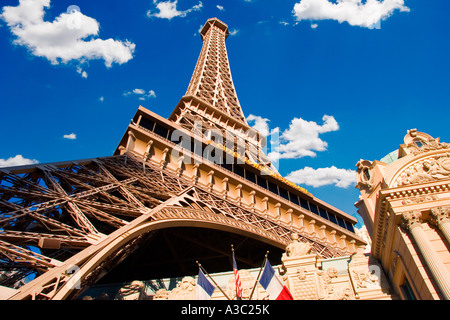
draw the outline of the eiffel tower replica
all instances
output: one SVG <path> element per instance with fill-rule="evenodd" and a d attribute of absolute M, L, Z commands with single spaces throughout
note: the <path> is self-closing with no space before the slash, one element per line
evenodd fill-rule
<path fill-rule="evenodd" d="M 0 172 L 0 286 L 11 288 L 10 300 L 51 300 L 75 299 L 94 284 L 177 277 L 195 274 L 199 271 L 195 261 L 200 260 L 210 273 L 230 270 L 230 244 L 235 244 L 236 258 L 241 268 L 259 267 L 268 249 L 272 263 L 280 263 L 281 256 L 294 233 L 299 235 L 300 241 L 310 243 L 314 252 L 326 259 L 354 254 L 357 247 L 366 243 L 354 231 L 355 218 L 314 197 L 311 193 L 281 177 L 263 151 L 266 139 L 247 123 L 237 97 L 230 71 L 225 41 L 229 33 L 227 25 L 216 18 L 208 19 L 201 32 L 203 46 L 187 91 L 167 120 L 140 105 L 112 157 L 4 168 Z"/>

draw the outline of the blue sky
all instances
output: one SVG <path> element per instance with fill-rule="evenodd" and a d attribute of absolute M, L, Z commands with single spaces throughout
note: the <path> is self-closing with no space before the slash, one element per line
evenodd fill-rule
<path fill-rule="evenodd" d="M 0 23 L 0 146 L 0 166 L 37 162 L 44 163 L 112 155 L 139 104 L 167 118 L 186 91 L 202 45 L 198 31 L 208 18 L 216 17 L 227 23 L 231 32 L 227 45 L 233 79 L 244 114 L 260 120 L 259 125 L 271 130 L 278 128 L 282 134 L 284 151 L 279 164 L 279 172 L 309 190 L 315 196 L 350 214 L 356 215 L 355 203 L 360 193 L 354 187 L 355 164 L 361 159 L 378 160 L 401 144 L 408 129 L 415 128 L 450 143 L 447 118 L 450 102 L 450 25 L 448 1 L 386 0 L 382 1 L 272 0 L 231 0 L 125 1 L 1 0 Z M 77 5 L 81 12 L 67 10 L 71 5 Z"/>

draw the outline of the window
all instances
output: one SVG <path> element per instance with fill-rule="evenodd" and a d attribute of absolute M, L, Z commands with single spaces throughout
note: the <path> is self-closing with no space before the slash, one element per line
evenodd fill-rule
<path fill-rule="evenodd" d="M 298 198 L 298 196 L 292 193 L 290 193 L 290 198 L 291 202 L 292 202 L 297 205 L 300 205 Z"/>
<path fill-rule="evenodd" d="M 248 170 L 246 170 L 246 179 L 254 183 L 256 183 L 256 177 L 254 173 Z"/>
<path fill-rule="evenodd" d="M 167 139 L 168 131 L 170 131 L 166 128 L 158 124 L 156 124 L 155 127 L 154 132 L 160 136 Z"/>
<path fill-rule="evenodd" d="M 404 282 L 402 286 L 400 286 L 402 292 L 406 300 L 417 300 L 415 296 L 411 286 L 408 280 L 405 278 Z"/>
<path fill-rule="evenodd" d="M 300 198 L 300 202 L 301 206 L 302 207 L 307 210 L 310 211 L 309 205 L 308 201 L 304 200 L 305 199 Z"/>
<path fill-rule="evenodd" d="M 144 117 L 142 117 L 139 124 L 141 126 L 148 130 L 153 131 L 154 127 L 154 122 Z"/>
<path fill-rule="evenodd" d="M 328 211 L 328 216 L 330 221 L 335 224 L 337 224 L 336 216 L 333 214 L 329 212 Z"/>
<path fill-rule="evenodd" d="M 233 169 L 232 164 L 229 164 L 225 161 L 224 160 L 221 164 L 222 167 L 230 171 L 234 171 L 231 169 Z"/>
<path fill-rule="evenodd" d="M 310 211 L 316 214 L 317 215 L 319 215 L 319 212 L 316 205 L 315 204 L 311 204 L 310 202 Z"/>
<path fill-rule="evenodd" d="M 287 200 L 289 200 L 288 191 L 280 187 L 279 190 L 281 198 L 282 197 L 286 199 Z"/>
<path fill-rule="evenodd" d="M 277 185 L 269 181 L 268 182 L 268 186 L 270 191 L 278 195 L 278 190 Z"/>
<path fill-rule="evenodd" d="M 413 143 L 419 148 L 421 148 L 425 143 L 423 140 L 419 139 L 414 139 Z"/>
<path fill-rule="evenodd" d="M 326 211 L 322 208 L 319 208 L 319 215 L 323 218 L 328 220 L 328 216 Z"/>
<path fill-rule="evenodd" d="M 346 228 L 344 220 L 340 217 L 338 215 L 337 219 L 338 225 L 344 228 Z"/>
<path fill-rule="evenodd" d="M 257 179 L 257 184 L 262 187 L 266 189 L 267 189 L 267 180 L 263 178 L 260 176 L 258 176 Z"/>
<path fill-rule="evenodd" d="M 354 233 L 355 232 L 354 230 L 353 223 L 352 225 L 349 221 L 345 221 L 346 227 L 347 230 Z"/>
<path fill-rule="evenodd" d="M 364 178 L 366 181 L 370 181 L 371 177 L 370 172 L 368 168 L 364 168 L 363 172 L 364 176 Z"/>
<path fill-rule="evenodd" d="M 235 173 L 242 177 L 245 177 L 245 173 L 243 168 L 240 166 L 235 164 L 234 167 L 234 173 Z"/>

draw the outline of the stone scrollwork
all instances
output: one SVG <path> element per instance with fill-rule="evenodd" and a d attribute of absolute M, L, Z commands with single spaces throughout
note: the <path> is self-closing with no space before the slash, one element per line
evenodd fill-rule
<path fill-rule="evenodd" d="M 450 177 L 450 153 L 445 153 L 434 157 L 422 160 L 410 166 L 404 170 L 396 180 L 396 186 L 401 186 L 413 184 L 429 182 Z"/>
<path fill-rule="evenodd" d="M 196 298 L 196 282 L 194 278 L 190 277 L 184 277 L 182 280 L 175 289 L 172 290 L 168 296 L 169 301 L 170 300 L 195 300 Z"/>
<path fill-rule="evenodd" d="M 436 150 L 444 150 L 450 148 L 450 144 L 441 142 L 439 138 L 434 138 L 427 134 L 422 132 L 418 132 L 417 129 L 410 129 L 404 139 L 405 144 L 407 149 L 414 155 L 418 155 L 418 154 Z"/>
<path fill-rule="evenodd" d="M 331 267 L 329 268 L 328 268 L 326 272 L 327 272 L 328 277 L 332 278 L 336 278 L 338 275 L 338 270 L 336 268 L 332 267 Z"/>
<path fill-rule="evenodd" d="M 379 278 L 367 268 L 358 268 L 360 269 L 352 270 L 354 277 L 356 281 L 357 288 L 369 288 L 374 287 L 378 288 L 380 284 L 379 283 Z"/>
<path fill-rule="evenodd" d="M 423 196 L 418 196 L 408 199 L 403 200 L 402 203 L 403 205 L 414 204 L 415 204 L 437 200 L 437 196 L 433 195 L 425 195 Z"/>
<path fill-rule="evenodd" d="M 297 276 L 299 280 L 305 280 L 306 278 L 306 269 L 303 267 L 297 269 Z"/>
<path fill-rule="evenodd" d="M 171 292 L 166 289 L 162 288 L 164 289 L 158 289 L 160 290 L 156 291 L 155 296 L 154 295 L 153 300 L 167 300 L 169 296 L 170 293 Z"/>
<path fill-rule="evenodd" d="M 117 300 L 141 300 L 143 299 L 143 295 L 145 295 L 144 290 L 144 283 L 140 281 L 133 281 L 132 283 L 121 288 L 117 294 L 116 297 Z"/>

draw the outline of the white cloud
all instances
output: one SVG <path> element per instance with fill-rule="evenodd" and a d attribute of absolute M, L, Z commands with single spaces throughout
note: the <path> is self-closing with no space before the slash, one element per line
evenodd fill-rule
<path fill-rule="evenodd" d="M 313 151 L 326 151 L 328 144 L 319 137 L 320 134 L 339 130 L 339 126 L 333 116 L 324 115 L 322 119 L 325 122 L 321 125 L 313 121 L 307 121 L 300 118 L 294 118 L 291 122 L 288 129 L 283 132 L 280 137 L 280 145 L 275 147 L 273 152 L 268 155 L 270 159 L 294 159 L 308 156 L 313 158 L 317 154 Z"/>
<path fill-rule="evenodd" d="M 292 172 L 287 175 L 286 179 L 298 184 L 302 184 L 314 187 L 319 187 L 327 185 L 334 185 L 341 188 L 347 188 L 352 185 L 356 184 L 356 173 L 354 170 L 346 169 L 341 169 L 331 166 L 331 167 L 315 169 L 308 167 L 298 170 Z"/>
<path fill-rule="evenodd" d="M 146 90 L 138 88 L 136 88 L 131 91 L 128 91 L 123 94 L 124 96 L 128 96 L 132 94 L 137 95 L 140 101 L 141 100 L 146 100 L 150 98 L 156 98 L 156 94 L 154 90 L 150 90 L 147 92 Z"/>
<path fill-rule="evenodd" d="M 62 13 L 52 21 L 44 21 L 45 12 L 50 6 L 50 0 L 19 0 L 19 6 L 4 6 L 0 18 L 4 20 L 16 38 L 13 43 L 26 47 L 33 55 L 46 58 L 53 64 L 66 63 L 74 60 L 82 63 L 87 60 L 102 59 L 107 67 L 111 67 L 113 63 L 123 64 L 133 58 L 135 44 L 112 39 L 105 40 L 97 38 L 99 31 L 99 22 L 92 18 L 87 16 L 76 10 L 71 10 L 67 13 Z M 80 72 L 82 76 L 87 77 L 87 73 Z"/>
<path fill-rule="evenodd" d="M 37 160 L 33 159 L 29 159 L 25 158 L 21 155 L 16 155 L 15 157 L 11 157 L 5 160 L 6 159 L 0 159 L 0 167 L 9 167 L 25 165 L 37 164 L 38 162 Z"/>
<path fill-rule="evenodd" d="M 322 140 L 319 136 L 320 134 L 339 130 L 339 125 L 333 116 L 324 115 L 322 119 L 325 122 L 321 125 L 313 121 L 307 121 L 300 118 L 294 118 L 291 122 L 288 129 L 284 130 L 280 136 L 280 130 L 277 126 L 274 130 L 269 128 L 269 119 L 250 114 L 246 119 L 252 127 L 259 131 L 265 137 L 270 137 L 270 151 L 268 156 L 272 161 L 276 161 L 280 159 L 295 159 L 305 157 L 316 157 L 316 151 L 325 151 L 328 146 L 327 142 Z"/>
<path fill-rule="evenodd" d="M 79 66 L 77 67 L 77 71 L 82 77 L 83 78 L 87 78 L 88 76 L 87 72 L 82 70 L 83 69 Z"/>
<path fill-rule="evenodd" d="M 240 29 L 232 29 L 229 31 L 229 35 L 232 36 L 234 36 L 238 34 L 239 30 Z"/>
<path fill-rule="evenodd" d="M 149 92 L 148 90 L 147 96 L 151 98 L 156 98 L 156 94 L 154 90 L 150 90 Z"/>
<path fill-rule="evenodd" d="M 64 135 L 63 136 L 64 139 L 75 140 L 77 139 L 77 137 L 75 133 L 73 133 Z"/>
<path fill-rule="evenodd" d="M 202 30 L 204 25 L 202 25 L 204 24 L 200 25 L 198 31 L 194 33 L 194 36 L 196 36 L 200 34 L 201 34 L 201 30 Z"/>
<path fill-rule="evenodd" d="M 145 94 L 145 90 L 141 89 L 137 89 L 137 88 L 133 90 L 133 93 L 140 95 Z"/>
<path fill-rule="evenodd" d="M 316 29 L 318 26 L 318 24 L 311 24 L 311 28 L 314 29 Z"/>
<path fill-rule="evenodd" d="M 100 102 L 104 102 L 104 96 L 101 96 L 99 99 Z"/>
<path fill-rule="evenodd" d="M 369 28 L 392 15 L 395 10 L 399 10 L 403 12 L 410 12 L 409 8 L 404 5 L 404 0 L 386 0 L 382 1 L 374 0 L 367 0 L 363 2 L 362 0 L 338 0 L 334 3 L 327 0 L 302 0 L 294 5 L 293 13 L 298 21 L 305 20 L 323 20 L 330 19 L 339 21 L 341 23 L 345 21 L 351 25 L 365 27 Z"/>
<path fill-rule="evenodd" d="M 266 137 L 270 135 L 271 131 L 270 131 L 268 123 L 270 120 L 266 118 L 262 118 L 261 116 L 256 116 L 252 114 L 250 114 L 246 119 L 249 124 L 254 123 L 252 127 L 258 131 L 262 135 Z"/>
<path fill-rule="evenodd" d="M 271 151 L 268 155 L 269 159 L 275 164 L 280 159 L 294 159 L 308 156 L 315 157 L 316 155 L 315 151 L 326 151 L 328 143 L 319 138 L 320 134 L 339 130 L 339 125 L 333 116 L 325 115 L 322 117 L 323 123 L 321 125 L 313 121 L 307 121 L 300 118 L 294 118 L 291 122 L 288 129 L 284 130 L 281 135 L 278 126 L 274 129 L 270 129 L 269 124 L 270 120 L 256 115 L 250 114 L 246 119 L 249 124 L 267 138 L 270 145 L 269 147 Z M 285 178 L 297 184 L 303 184 L 316 187 L 333 184 L 338 187 L 342 188 L 346 188 L 356 182 L 356 172 L 349 169 L 339 169 L 334 166 L 330 166 L 332 167 L 315 169 L 308 167 L 289 173 Z"/>
<path fill-rule="evenodd" d="M 224 11 L 225 10 L 223 6 L 217 5 L 216 4 L 217 9 L 221 11 Z"/>
<path fill-rule="evenodd" d="M 182 11 L 178 11 L 177 6 L 178 0 L 172 1 L 174 2 L 168 1 L 163 1 L 159 2 L 156 0 L 154 0 L 153 3 L 156 4 L 156 8 L 160 11 L 155 13 L 153 13 L 150 9 L 147 13 L 147 17 L 152 18 L 150 17 L 155 17 L 170 20 L 175 17 L 186 17 L 187 14 L 194 11 L 200 11 L 203 6 L 201 1 L 196 5 L 189 9 Z"/>

